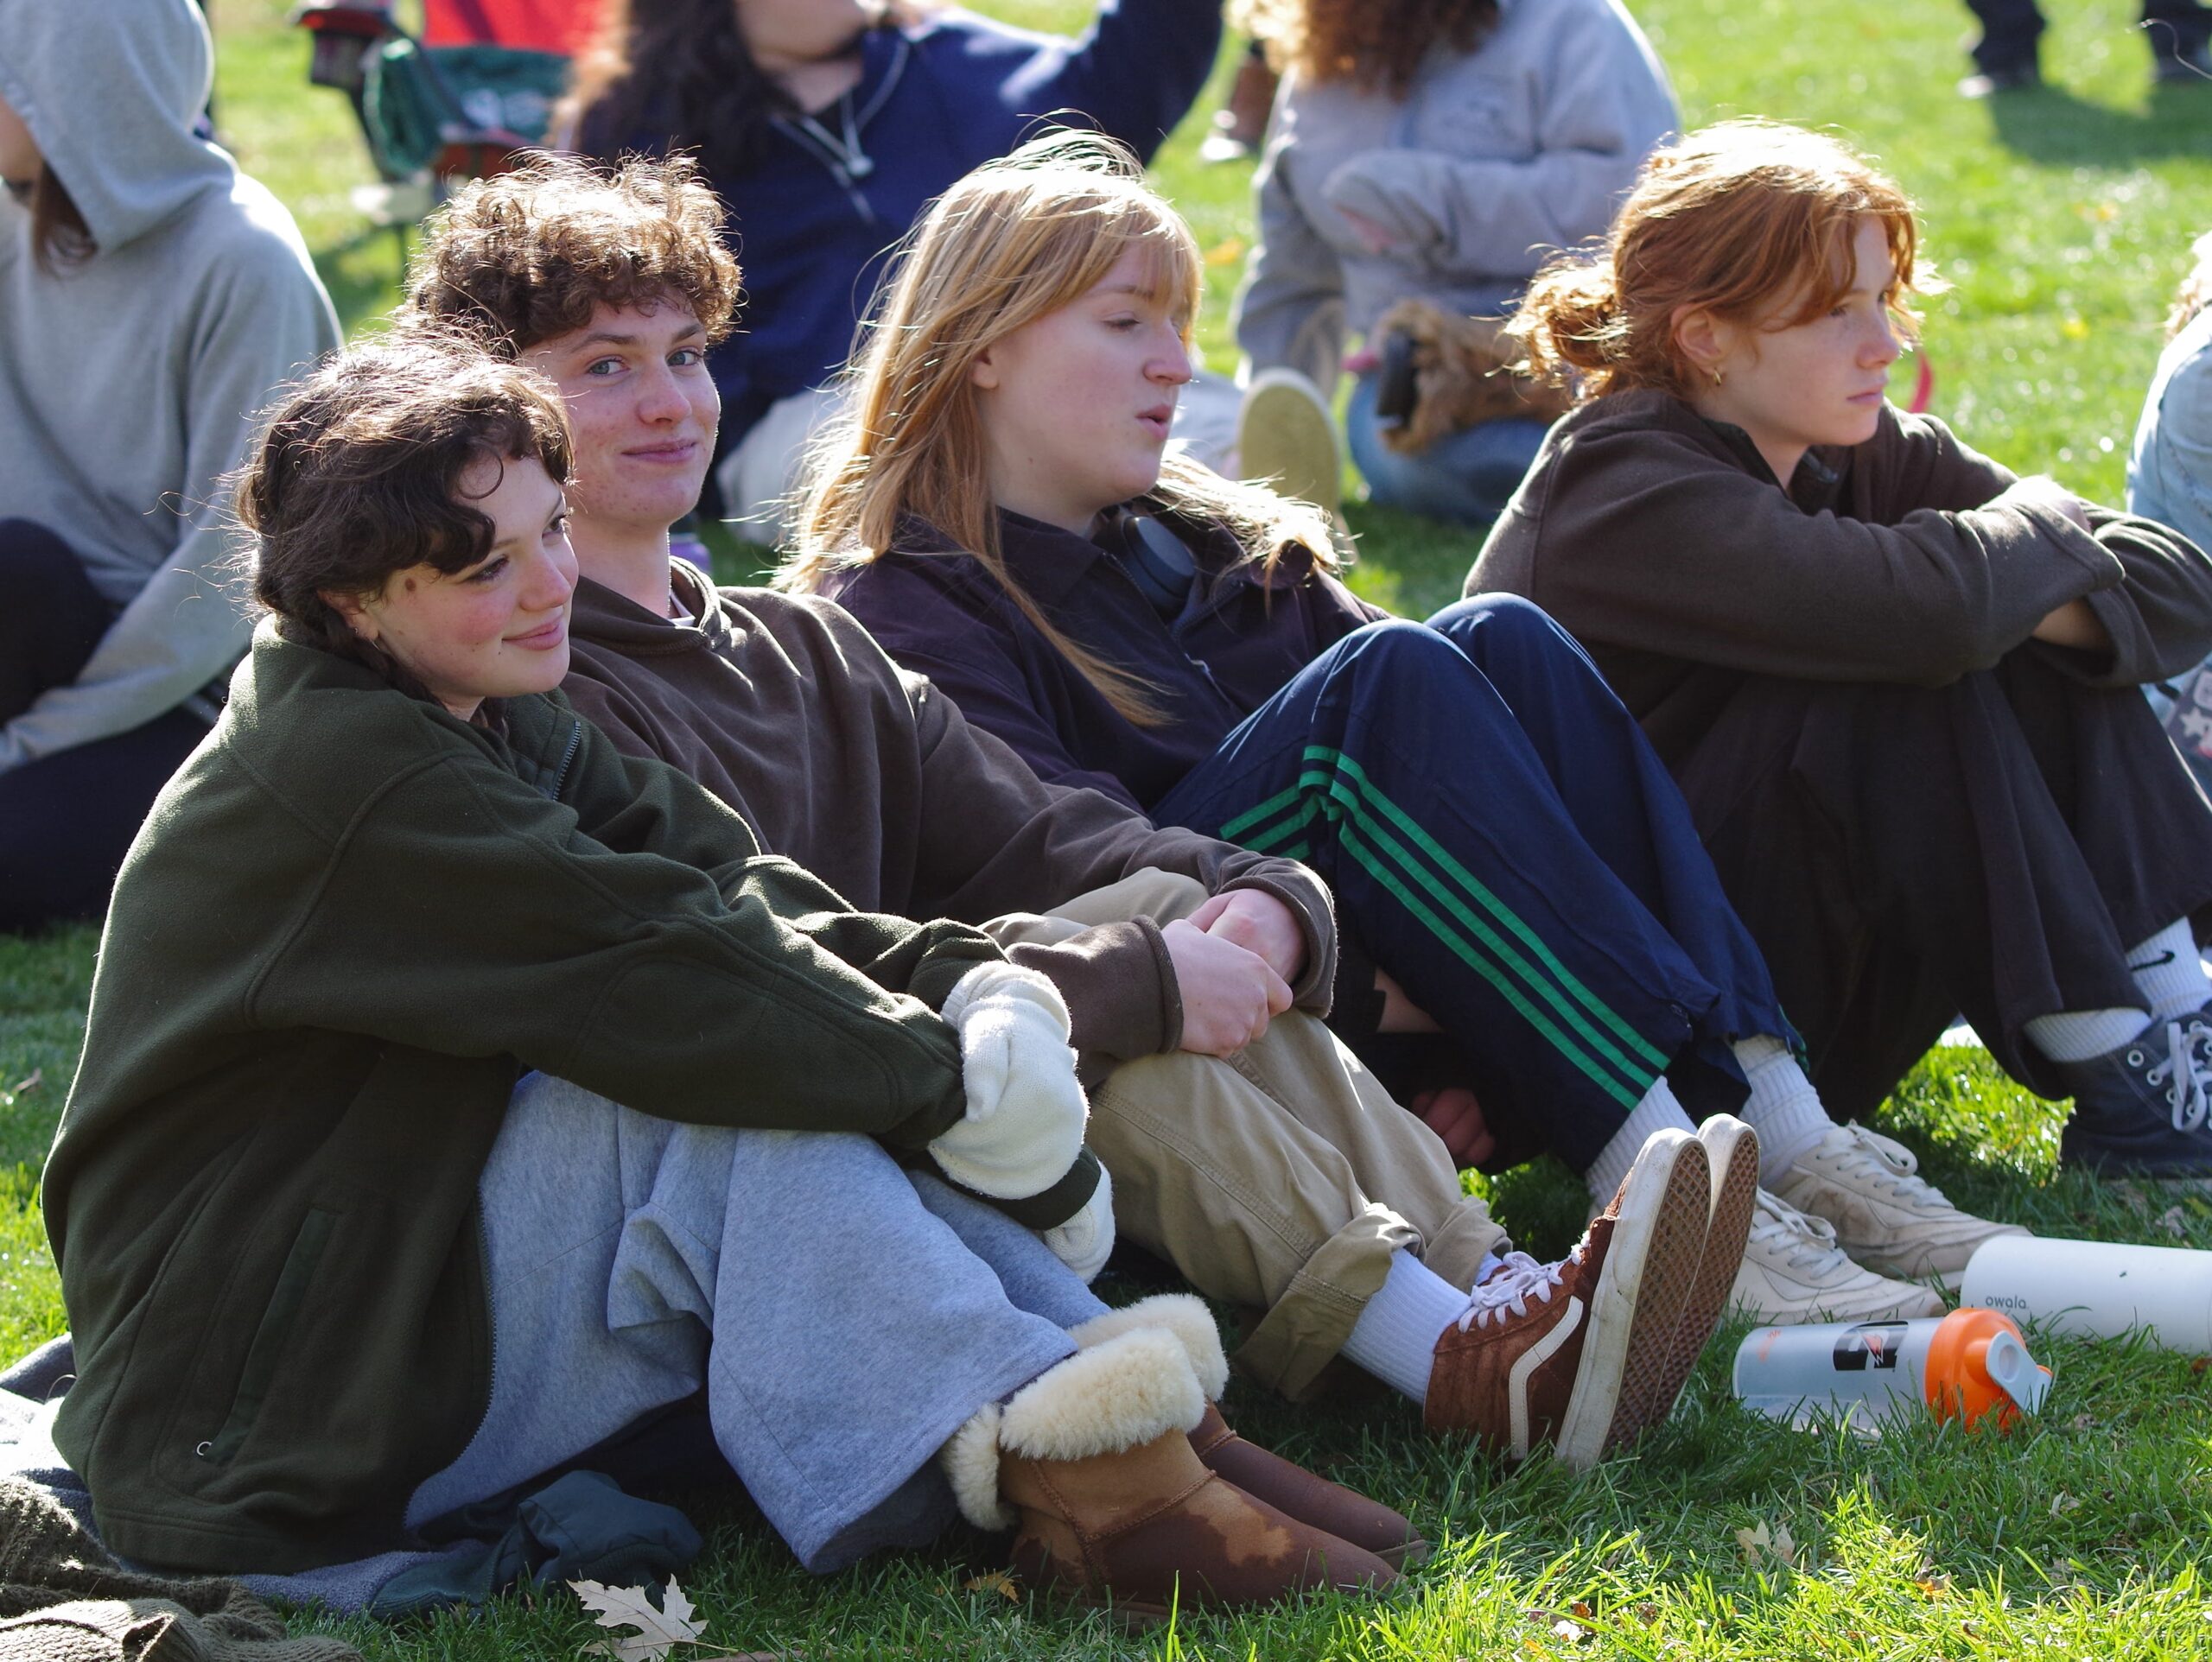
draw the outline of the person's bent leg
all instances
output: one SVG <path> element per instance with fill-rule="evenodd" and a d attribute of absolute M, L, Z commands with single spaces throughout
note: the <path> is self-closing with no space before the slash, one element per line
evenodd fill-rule
<path fill-rule="evenodd" d="M 0 722 L 8 721 L 29 708 L 41 693 L 73 680 L 109 627 L 115 611 L 94 587 L 66 541 L 43 524 L 21 518 L 0 518 Z"/>
<path fill-rule="evenodd" d="M 175 710 L 130 733 L 31 760 L 0 772 L 0 932 L 22 933 L 100 915 L 124 854 L 160 786 L 208 729 L 204 720 Z M 34 521 L 0 518 L 0 724 L 22 713 L 44 692 L 73 681 L 102 638 L 114 615 L 63 538 Z"/>
<path fill-rule="evenodd" d="M 1115 1178 L 1117 1227 L 1123 1236 L 1164 1257 L 1206 1296 L 1265 1312 L 1237 1359 L 1260 1383 L 1294 1399 L 1309 1391 L 1388 1275 L 1393 1253 L 1435 1254 L 1435 1271 L 1463 1291 L 1503 1236 L 1479 1201 L 1463 1195 L 1451 1159 L 1432 1131 L 1391 1102 L 1317 1020 L 1296 1012 L 1275 1018 L 1262 1038 L 1230 1059 L 1176 1052 L 1122 1063 L 1093 1090 L 1090 1142 Z"/>
<path fill-rule="evenodd" d="M 1548 424 L 1533 419 L 1508 417 L 1446 435 L 1420 453 L 1402 454 L 1384 444 L 1375 412 L 1376 377 L 1370 374 L 1356 380 L 1345 411 L 1347 447 L 1368 488 L 1370 500 L 1382 505 L 1473 528 L 1486 527 L 1503 510 L 1541 447 Z"/>
<path fill-rule="evenodd" d="M 410 1505 L 410 1525 L 512 1487 L 705 1385 L 716 1442 L 769 1520 L 810 1569 L 832 1570 L 876 1547 L 926 1540 L 951 1516 L 950 1497 L 931 1462 L 938 1448 L 973 1415 L 1074 1352 L 1065 1330 L 1007 1304 L 998 1277 L 923 1207 L 904 1170 L 872 1139 L 849 1135 L 735 1131 L 680 1125 L 629 1112 L 566 1082 L 534 1076 L 518 1089 L 480 1185 L 495 1354 L 493 1399 L 480 1429 L 454 1465 L 424 1483 Z"/>
<path fill-rule="evenodd" d="M 96 919 L 104 912 L 117 872 L 152 802 L 168 780 L 209 731 L 207 721 L 180 707 L 125 733 L 40 757 L 0 773 L 0 932 L 27 933 L 60 923 Z"/>
<path fill-rule="evenodd" d="M 1631 1117 L 1663 1089 L 1662 1075 L 1689 1046 L 1720 995 L 1580 834 L 1507 702 L 1459 647 L 1424 625 L 1384 622 L 1358 631 L 1315 659 L 1157 805 L 1154 817 L 1313 863 L 1330 883 L 1350 930 L 1467 1055 L 1484 1107 L 1546 1129 L 1548 1147 L 1586 1173 Z"/>

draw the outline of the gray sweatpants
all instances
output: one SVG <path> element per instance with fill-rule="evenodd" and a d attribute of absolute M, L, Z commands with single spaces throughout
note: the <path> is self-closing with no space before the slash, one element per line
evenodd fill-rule
<path fill-rule="evenodd" d="M 951 1500 L 931 1456 L 967 1418 L 1074 1352 L 1065 1329 L 1105 1308 L 1028 1230 L 926 1177 L 909 1177 L 874 1139 L 855 1134 L 738 1131 L 682 1125 L 630 1111 L 570 1083 L 533 1074 L 517 1088 L 480 1185 L 493 1339 L 492 1397 L 486 1418 L 459 1459 L 418 1488 L 407 1511 L 410 1527 L 521 1483 L 704 1386 L 715 1442 L 771 1523 L 809 1570 L 826 1574 L 880 1547 L 919 1545 L 951 1519 Z"/>

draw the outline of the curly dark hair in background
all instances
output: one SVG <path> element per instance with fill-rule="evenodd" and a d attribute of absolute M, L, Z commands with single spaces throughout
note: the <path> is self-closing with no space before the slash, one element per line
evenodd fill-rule
<path fill-rule="evenodd" d="M 569 87 L 554 117 L 551 130 L 578 152 L 607 160 L 627 149 L 696 149 L 710 177 L 731 177 L 750 167 L 771 117 L 799 113 L 786 93 L 757 67 L 747 47 L 733 0 L 607 0 L 592 41 L 579 54 Z M 875 26 L 900 26 L 914 21 L 927 9 L 921 0 L 888 0 Z"/>
<path fill-rule="evenodd" d="M 1475 51 L 1498 22 L 1498 0 L 1242 0 L 1232 10 L 1237 24 L 1265 45 L 1271 61 L 1316 82 L 1346 80 L 1363 91 L 1380 91 L 1403 98 L 1424 56 L 1440 43 L 1461 54 Z"/>
<path fill-rule="evenodd" d="M 425 225 L 420 250 L 410 266 L 399 321 L 465 330 L 495 354 L 509 358 L 588 324 L 597 304 L 652 307 L 672 296 L 689 303 L 713 344 L 726 337 L 740 297 L 738 265 L 720 241 L 722 208 L 690 158 L 632 159 L 611 170 L 569 158 L 533 154 L 512 171 L 473 182 Z"/>

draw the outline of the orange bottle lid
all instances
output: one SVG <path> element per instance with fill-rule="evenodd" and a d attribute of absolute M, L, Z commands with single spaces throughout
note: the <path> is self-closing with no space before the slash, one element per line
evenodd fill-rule
<path fill-rule="evenodd" d="M 1993 1417 L 1998 1430 L 2008 1430 L 2025 1412 L 2033 1413 L 2039 1406 L 2052 1377 L 2050 1370 L 2031 1361 L 2018 1327 L 2001 1311 L 1965 1307 L 1943 1318 L 1931 1339 L 1923 1370 L 1923 1390 L 1929 1407 L 1939 1421 L 1957 1418 L 1976 1429 Z"/>

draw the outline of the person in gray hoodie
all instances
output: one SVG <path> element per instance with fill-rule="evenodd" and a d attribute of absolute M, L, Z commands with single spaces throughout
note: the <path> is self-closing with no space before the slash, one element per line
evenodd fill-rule
<path fill-rule="evenodd" d="M 339 342 L 339 324 L 286 209 L 216 145 L 193 136 L 212 83 L 213 47 L 205 21 L 188 0 L 109 0 L 93 8 L 0 0 L 0 930 L 22 931 L 100 912 L 124 851 L 162 783 L 207 732 L 229 670 L 247 646 L 249 625 L 220 582 L 230 545 L 224 476 L 244 458 L 253 416 L 281 383 Z"/>
<path fill-rule="evenodd" d="M 1294 371 L 1329 397 L 1348 335 L 1368 333 L 1395 301 L 1423 299 L 1448 314 L 1491 316 L 1508 313 L 1548 251 L 1603 233 L 1644 156 L 1679 124 L 1675 102 L 1656 54 L 1618 0 L 1254 0 L 1250 25 L 1287 64 L 1266 149 L 1255 178 L 1259 234 L 1236 308 L 1236 335 L 1258 388 L 1268 370 Z M 1409 455 L 1382 443 L 1372 354 L 1363 352 L 1345 421 L 1351 451 L 1375 501 L 1449 521 L 1484 525 L 1497 514 L 1537 452 L 1546 424 L 1512 416 L 1461 430 Z"/>

